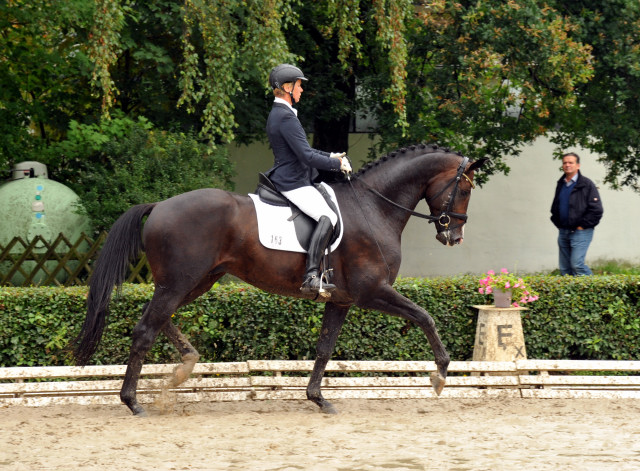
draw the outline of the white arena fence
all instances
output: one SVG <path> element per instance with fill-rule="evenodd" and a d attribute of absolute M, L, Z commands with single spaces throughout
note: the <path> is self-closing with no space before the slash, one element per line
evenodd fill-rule
<path fill-rule="evenodd" d="M 531 398 L 640 398 L 640 361 L 519 360 L 502 362 L 480 361 L 451 361 L 446 385 L 440 398 L 473 398 L 496 397 Z M 172 390 L 178 402 L 202 402 L 261 400 L 306 400 L 306 388 L 313 361 L 255 361 L 229 363 L 197 363 L 190 378 Z M 122 365 L 77 367 L 18 367 L 0 368 L 0 406 L 16 405 L 37 406 L 60 404 L 120 404 L 119 393 L 126 366 Z M 427 361 L 330 361 L 327 367 L 327 376 L 322 380 L 323 395 L 328 399 L 436 399 L 428 375 L 437 368 L 435 363 Z M 161 392 L 167 377 L 177 365 L 167 364 L 144 365 L 138 388 L 139 402 L 152 403 Z"/>

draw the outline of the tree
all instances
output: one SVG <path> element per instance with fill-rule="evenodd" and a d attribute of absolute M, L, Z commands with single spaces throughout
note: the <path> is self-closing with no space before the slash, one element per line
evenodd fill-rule
<path fill-rule="evenodd" d="M 67 139 L 49 146 L 44 157 L 49 162 L 56 163 L 57 177 L 81 196 L 83 209 L 89 217 L 95 231 L 108 230 L 119 216 L 135 204 L 163 200 L 180 193 L 207 187 L 230 188 L 232 169 L 225 151 L 212 152 L 191 133 L 177 133 L 155 129 L 152 123 L 143 118 L 133 120 L 116 111 L 110 119 L 97 124 L 90 125 L 71 122 Z"/>
<path fill-rule="evenodd" d="M 637 111 L 640 107 L 640 3 L 634 0 L 612 0 L 604 2 L 593 0 L 585 0 L 578 2 L 564 0 L 551 3 L 560 11 L 581 26 L 576 32 L 576 38 L 592 47 L 594 75 L 588 82 L 577 84 L 575 93 L 576 105 L 555 117 L 559 124 L 557 134 L 552 138 L 561 148 L 578 145 L 596 152 L 608 170 L 605 181 L 615 188 L 627 186 L 640 192 L 640 115 Z"/>
<path fill-rule="evenodd" d="M 608 182 L 637 188 L 640 169 L 637 107 L 638 99 L 640 11 L 637 1 L 505 0 L 318 0 L 314 2 L 275 0 L 228 0 L 220 3 L 206 0 L 135 2 L 128 0 L 74 0 L 63 2 L 13 0 L 0 6 L 4 26 L 0 41 L 0 110 L 1 118 L 0 151 L 6 156 L 63 139 L 72 119 L 90 125 L 117 108 L 131 118 L 148 116 L 161 129 L 184 132 L 195 131 L 213 147 L 233 140 L 244 142 L 262 138 L 271 99 L 266 81 L 270 68 L 280 62 L 296 62 L 311 78 L 301 105 L 303 124 L 314 133 L 314 146 L 327 150 L 346 150 L 348 133 L 356 115 L 366 113 L 376 119 L 377 153 L 420 141 L 440 142 L 472 157 L 491 156 L 490 173 L 508 170 L 501 157 L 518 154 L 521 146 L 547 134 L 561 147 L 579 144 L 597 152 L 609 168 Z"/>
<path fill-rule="evenodd" d="M 410 92 L 407 96 L 407 129 L 389 126 L 393 120 L 392 111 L 378 106 L 382 134 L 381 146 L 387 147 L 419 140 L 436 141 L 452 147 L 471 157 L 489 156 L 493 161 L 487 172 L 509 171 L 500 158 L 505 155 L 518 155 L 520 146 L 554 129 L 557 114 L 576 105 L 575 84 L 587 83 L 592 73 L 590 48 L 573 39 L 572 32 L 577 28 L 573 23 L 537 0 L 464 2 L 431 1 L 418 10 L 417 16 L 412 17 L 408 29 L 409 49 L 407 71 Z M 368 96 L 376 97 L 374 88 Z M 376 107 L 375 100 L 369 106 Z"/>
<path fill-rule="evenodd" d="M 88 0 L 71 0 L 63 2 L 52 2 L 44 0 L 14 0 L 0 3 L 0 165 L 5 168 L 17 158 L 28 158 L 31 153 L 62 137 L 71 119 L 85 119 L 97 102 L 88 87 L 91 65 L 84 49 L 93 12 L 92 2 Z"/>

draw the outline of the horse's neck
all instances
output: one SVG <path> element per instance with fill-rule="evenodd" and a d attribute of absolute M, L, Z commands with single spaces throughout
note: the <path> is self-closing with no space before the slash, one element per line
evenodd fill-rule
<path fill-rule="evenodd" d="M 442 171 L 442 159 L 436 154 L 420 154 L 413 156 L 397 156 L 394 161 L 385 162 L 374 169 L 368 177 L 367 182 L 379 192 L 396 203 L 413 210 L 424 195 L 427 187 L 433 178 Z"/>

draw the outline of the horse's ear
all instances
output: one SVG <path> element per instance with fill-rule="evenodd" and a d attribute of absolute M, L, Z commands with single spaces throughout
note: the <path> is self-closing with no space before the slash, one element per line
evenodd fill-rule
<path fill-rule="evenodd" d="M 467 172 L 473 171 L 477 169 L 482 167 L 489 159 L 490 158 L 481 158 L 481 159 L 474 161 L 467 170 Z"/>

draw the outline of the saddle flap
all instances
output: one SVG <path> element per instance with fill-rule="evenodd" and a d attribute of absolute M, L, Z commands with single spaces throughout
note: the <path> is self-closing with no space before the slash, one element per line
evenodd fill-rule
<path fill-rule="evenodd" d="M 307 252 L 311 235 L 317 223 L 280 194 L 274 191 L 267 185 L 259 184 L 255 194 L 249 194 L 255 205 L 258 219 L 259 235 L 260 240 L 265 247 L 272 249 L 299 252 Z M 319 189 L 327 199 L 330 206 L 338 216 L 338 223 L 335 227 L 331 242 L 331 250 L 335 250 L 340 242 L 343 233 L 342 228 L 342 218 L 338 205 L 334 202 L 335 194 L 331 188 L 321 184 Z"/>

